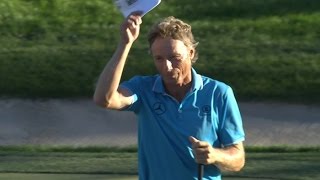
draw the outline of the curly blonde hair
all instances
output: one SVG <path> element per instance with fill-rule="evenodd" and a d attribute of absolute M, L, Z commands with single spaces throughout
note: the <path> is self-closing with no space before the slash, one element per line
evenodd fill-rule
<path fill-rule="evenodd" d="M 180 40 L 188 47 L 192 47 L 194 50 L 194 56 L 192 60 L 191 59 L 192 63 L 196 62 L 198 58 L 198 53 L 196 50 L 196 48 L 198 44 L 195 40 L 191 30 L 191 26 L 183 21 L 172 16 L 170 16 L 154 24 L 148 34 L 148 36 L 149 48 L 154 43 L 155 39 L 159 37 L 164 38 L 169 37 L 176 40 Z"/>

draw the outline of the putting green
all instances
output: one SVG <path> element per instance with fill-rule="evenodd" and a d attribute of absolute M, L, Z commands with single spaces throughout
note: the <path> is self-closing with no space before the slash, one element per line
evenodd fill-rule
<path fill-rule="evenodd" d="M 0 173 L 0 179 L 11 180 L 89 180 L 87 179 L 94 180 L 137 180 L 138 178 L 137 176 L 119 175 L 108 175 L 80 174 L 39 174 L 19 173 Z"/>
<path fill-rule="evenodd" d="M 108 175 L 102 174 L 104 175 L 94 174 L 48 174 L 18 173 L 0 173 L 0 179 L 13 180 L 89 180 L 87 179 L 94 180 L 137 180 L 139 176 L 130 175 L 132 176 L 126 175 Z M 235 179 L 242 180 L 252 180 L 256 178 L 249 178 L 229 177 L 225 177 L 224 180 L 237 180 Z M 272 179 L 267 179 L 263 178 L 263 180 L 270 180 Z"/>

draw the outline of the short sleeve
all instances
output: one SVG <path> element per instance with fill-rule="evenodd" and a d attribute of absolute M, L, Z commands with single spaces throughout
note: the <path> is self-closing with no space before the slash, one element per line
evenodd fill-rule
<path fill-rule="evenodd" d="M 139 108 L 140 104 L 140 100 L 141 88 L 140 88 L 142 81 L 141 83 L 141 78 L 140 78 L 137 76 L 134 77 L 127 81 L 122 82 L 120 85 L 121 88 L 124 88 L 131 92 L 133 96 L 133 100 L 131 105 L 121 110 L 124 111 L 130 111 L 137 112 Z"/>
<path fill-rule="evenodd" d="M 245 137 L 242 120 L 239 108 L 232 89 L 231 87 L 228 87 L 222 98 L 222 103 L 219 112 L 219 139 L 223 146 L 228 146 L 239 142 L 244 141 Z"/>

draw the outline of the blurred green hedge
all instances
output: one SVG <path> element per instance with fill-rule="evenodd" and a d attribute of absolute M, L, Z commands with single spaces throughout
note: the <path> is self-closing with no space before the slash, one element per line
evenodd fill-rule
<path fill-rule="evenodd" d="M 273 100 L 307 102 L 319 103 L 320 99 L 319 91 L 320 85 L 320 1 L 314 0 L 268 0 L 264 1 L 248 0 L 230 0 L 200 1 L 186 0 L 182 2 L 177 0 L 163 0 L 161 4 L 144 17 L 140 37 L 132 50 L 125 69 L 123 80 L 127 79 L 137 74 L 143 75 L 156 73 L 152 60 L 148 53 L 148 45 L 146 39 L 147 32 L 152 23 L 160 18 L 172 15 L 184 20 L 192 25 L 195 36 L 200 43 L 198 47 L 199 59 L 195 66 L 198 72 L 227 83 L 233 87 L 237 97 L 243 100 Z M 100 0 L 0 0 L 0 96 L 5 97 L 47 98 L 86 97 L 92 97 L 95 83 L 102 69 L 114 51 L 119 37 L 119 26 L 123 18 L 111 1 Z"/>

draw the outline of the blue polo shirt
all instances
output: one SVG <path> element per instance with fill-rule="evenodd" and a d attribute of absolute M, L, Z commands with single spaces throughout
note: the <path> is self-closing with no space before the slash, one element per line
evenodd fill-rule
<path fill-rule="evenodd" d="M 242 125 L 242 121 L 238 106 L 232 90 L 229 86 L 223 83 L 198 74 L 192 68 L 193 84 L 191 89 L 181 103 L 166 93 L 161 76 L 157 75 L 153 76 L 136 76 L 128 81 L 122 83 L 121 86 L 130 90 L 134 95 L 134 100 L 131 106 L 123 110 L 132 111 L 138 116 L 138 140 L 139 180 L 193 180 L 197 179 L 197 168 L 188 137 L 193 136 L 201 140 L 207 141 L 215 147 L 221 147 L 230 145 L 244 140 L 244 131 Z M 204 171 L 204 179 L 209 180 L 221 179 L 221 174 L 218 168 L 213 165 L 206 165 Z"/>

